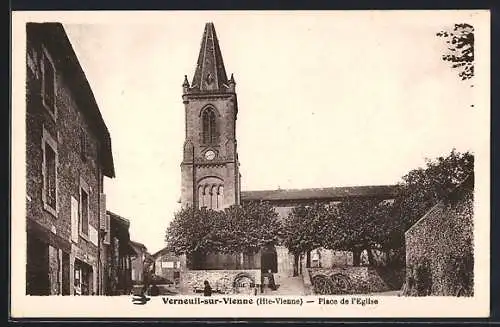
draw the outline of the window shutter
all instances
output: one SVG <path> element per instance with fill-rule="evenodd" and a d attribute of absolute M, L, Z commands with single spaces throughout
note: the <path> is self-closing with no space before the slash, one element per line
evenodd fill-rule
<path fill-rule="evenodd" d="M 82 160 L 86 162 L 87 158 L 89 147 L 87 136 L 87 134 L 84 128 L 81 128 L 80 131 L 80 152 Z"/>
<path fill-rule="evenodd" d="M 72 196 L 71 199 L 71 240 L 76 243 L 78 242 L 79 231 L 79 227 L 78 225 L 79 221 L 78 217 L 79 211 L 79 204 L 77 199 Z"/>
<path fill-rule="evenodd" d="M 106 194 L 102 193 L 100 193 L 100 213 L 99 218 L 100 224 L 99 226 L 101 230 L 105 231 L 106 229 Z"/>
<path fill-rule="evenodd" d="M 110 244 L 111 237 L 110 236 L 110 216 L 111 215 L 107 214 L 105 216 L 105 230 L 106 234 L 104 240 L 104 244 Z"/>

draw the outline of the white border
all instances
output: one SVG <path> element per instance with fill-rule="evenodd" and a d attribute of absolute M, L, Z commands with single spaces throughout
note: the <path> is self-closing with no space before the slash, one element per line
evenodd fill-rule
<path fill-rule="evenodd" d="M 483 317 L 489 316 L 490 270 L 489 234 L 490 230 L 490 100 L 490 11 L 476 11 L 447 11 L 462 16 L 466 14 L 474 23 L 476 39 L 476 59 L 475 76 L 477 97 L 474 110 L 480 113 L 474 123 L 478 128 L 470 136 L 476 140 L 478 146 L 475 150 L 476 164 L 475 222 L 475 296 L 471 298 L 429 297 L 422 298 L 378 297 L 380 304 L 373 306 L 341 305 L 303 305 L 299 307 L 291 305 L 179 305 L 163 304 L 162 298 L 155 298 L 146 305 L 141 306 L 133 305 L 129 297 L 31 297 L 25 295 L 26 232 L 25 193 L 25 80 L 26 76 L 25 37 L 25 22 L 57 21 L 67 23 L 109 23 L 115 20 L 127 21 L 131 24 L 161 24 L 165 17 L 163 12 L 112 12 L 108 11 L 90 12 L 13 12 L 12 19 L 13 82 L 12 135 L 12 182 L 11 197 L 12 201 L 11 286 L 11 317 L 156 317 L 160 318 L 171 317 L 359 317 Z M 391 11 L 399 20 L 415 19 L 415 12 Z M 277 14 L 292 18 L 304 12 L 251 12 L 264 15 Z M 191 12 L 190 15 L 200 15 L 200 21 L 207 21 L 212 12 Z M 426 17 L 436 19 L 442 11 L 426 11 Z M 367 17 L 388 14 L 380 11 L 367 12 Z M 218 15 L 244 15 L 246 12 L 225 12 Z M 316 15 L 329 15 L 333 12 L 324 11 L 312 13 Z M 315 297 L 301 297 L 304 301 Z M 345 12 L 341 15 L 349 15 L 354 13 Z"/>

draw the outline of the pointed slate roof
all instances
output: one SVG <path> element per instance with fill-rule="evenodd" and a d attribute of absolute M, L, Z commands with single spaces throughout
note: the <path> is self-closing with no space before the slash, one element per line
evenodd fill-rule
<path fill-rule="evenodd" d="M 200 51 L 195 72 L 191 86 L 190 92 L 226 92 L 229 88 L 229 83 L 224 65 L 219 43 L 213 23 L 211 22 L 206 23 L 201 43 Z"/>

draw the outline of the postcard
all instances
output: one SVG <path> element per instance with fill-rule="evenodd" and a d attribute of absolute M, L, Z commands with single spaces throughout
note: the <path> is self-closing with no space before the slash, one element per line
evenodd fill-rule
<path fill-rule="evenodd" d="M 489 317 L 490 154 L 490 16 L 487 10 L 411 11 L 90 11 L 12 12 L 12 119 L 11 314 L 13 318 L 100 318 L 151 318 L 444 317 Z"/>

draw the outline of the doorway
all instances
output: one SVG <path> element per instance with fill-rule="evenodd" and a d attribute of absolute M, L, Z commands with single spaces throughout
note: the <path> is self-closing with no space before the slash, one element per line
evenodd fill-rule
<path fill-rule="evenodd" d="M 89 265 L 75 258 L 74 283 L 75 295 L 88 295 L 92 294 L 92 267 Z"/>
<path fill-rule="evenodd" d="M 67 253 L 63 251 L 62 254 L 62 295 L 70 295 L 70 255 Z"/>
<path fill-rule="evenodd" d="M 26 281 L 27 287 L 26 291 L 28 295 L 50 295 L 49 263 L 49 249 L 48 244 L 40 240 L 32 235 L 28 234 L 27 241 L 27 252 Z"/>

